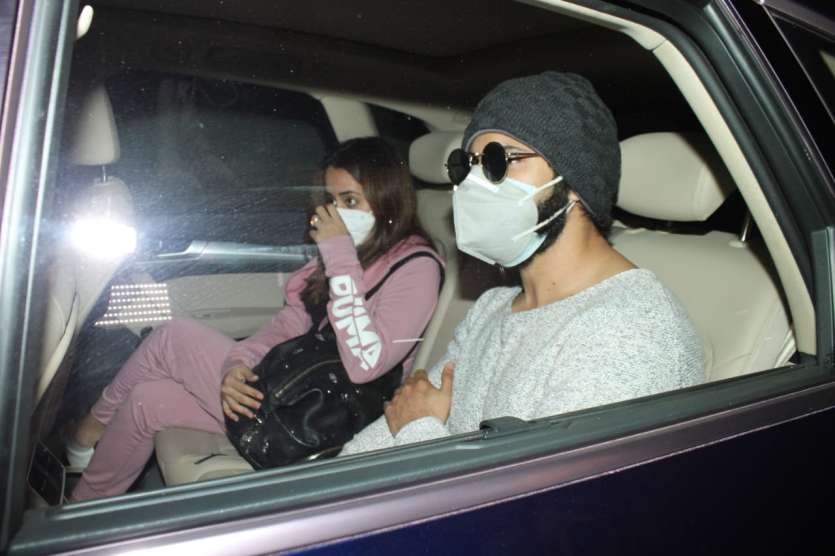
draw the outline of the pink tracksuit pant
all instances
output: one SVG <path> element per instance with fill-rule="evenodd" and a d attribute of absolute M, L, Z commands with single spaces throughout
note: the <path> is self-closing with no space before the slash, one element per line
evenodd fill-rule
<path fill-rule="evenodd" d="M 142 471 L 153 451 L 155 433 L 170 427 L 187 427 L 215 433 L 224 433 L 224 422 L 220 394 L 223 364 L 235 341 L 212 329 L 191 320 L 174 320 L 155 329 L 132 355 L 92 409 L 91 414 L 107 427 L 96 448 L 95 455 L 72 493 L 72 499 L 78 501 L 125 492 Z"/>

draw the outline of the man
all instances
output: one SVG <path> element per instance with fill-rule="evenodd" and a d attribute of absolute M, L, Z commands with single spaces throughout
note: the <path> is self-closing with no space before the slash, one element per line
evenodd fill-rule
<path fill-rule="evenodd" d="M 480 102 L 464 135 L 463 149 L 451 153 L 447 166 L 456 189 L 452 200 L 458 248 L 485 261 L 508 267 L 520 266 L 521 288 L 495 288 L 483 293 L 460 324 L 444 358 L 427 374 L 420 370 L 408 379 L 385 409 L 385 416 L 366 428 L 344 447 L 343 454 L 383 448 L 476 430 L 482 420 L 509 415 L 529 420 L 694 385 L 705 379 L 702 346 L 682 305 L 651 271 L 637 268 L 607 242 L 620 173 L 620 152 L 614 119 L 589 82 L 578 75 L 547 72 L 540 75 L 510 80 L 499 85 Z"/>

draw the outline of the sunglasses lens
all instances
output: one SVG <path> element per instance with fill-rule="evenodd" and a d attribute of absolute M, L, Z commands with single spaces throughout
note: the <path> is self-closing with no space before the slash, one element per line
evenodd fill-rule
<path fill-rule="evenodd" d="M 495 142 L 491 142 L 484 147 L 482 157 L 482 164 L 485 176 L 493 183 L 497 183 L 505 178 L 507 170 L 507 161 L 505 148 L 499 143 Z"/>
<path fill-rule="evenodd" d="M 466 177 L 470 170 L 470 158 L 466 151 L 460 148 L 452 151 L 449 156 L 446 165 L 448 174 L 451 182 L 456 185 L 460 184 Z"/>

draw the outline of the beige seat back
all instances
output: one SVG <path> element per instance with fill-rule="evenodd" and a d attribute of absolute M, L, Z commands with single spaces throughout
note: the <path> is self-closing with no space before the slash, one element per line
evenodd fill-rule
<path fill-rule="evenodd" d="M 418 212 L 422 224 L 446 258 L 445 282 L 439 297 L 438 305 L 424 335 L 424 339 L 417 353 L 414 365 L 415 369 L 431 367 L 442 358 L 456 326 L 464 317 L 479 295 L 489 288 L 504 283 L 504 278 L 499 269 L 463 254 L 456 247 L 452 214 L 452 191 L 443 163 L 451 150 L 460 146 L 462 135 L 457 132 L 432 132 L 417 139 L 410 147 L 410 169 L 415 176 L 425 182 L 443 186 L 439 189 L 423 189 L 418 192 Z"/>
<path fill-rule="evenodd" d="M 106 177 L 102 170 L 103 177 L 79 188 L 72 202 L 69 221 L 64 223 L 67 231 L 53 247 L 46 273 L 46 291 L 44 307 L 44 333 L 41 338 L 40 361 L 35 397 L 37 406 L 32 427 L 35 437 L 49 432 L 64 392 L 71 369 L 68 353 L 75 337 L 97 300 L 124 259 L 126 255 L 106 256 L 100 251 L 79 249 L 74 240 L 74 226 L 86 219 L 110 219 L 128 226 L 134 226 L 131 196 L 124 183 L 116 178 Z M 71 124 L 68 148 L 68 161 L 75 166 L 92 166 L 101 169 L 119 158 L 119 145 L 112 108 L 104 86 L 96 86 L 84 95 Z"/>
<path fill-rule="evenodd" d="M 108 175 L 107 167 L 117 161 L 120 155 L 120 146 L 112 108 L 107 92 L 102 84 L 92 89 L 85 97 L 75 123 L 71 140 L 70 160 L 75 166 L 92 167 L 100 171 L 102 175 L 81 189 L 73 205 L 71 227 L 86 224 L 99 227 L 102 235 L 112 234 L 114 230 L 129 229 L 135 231 L 135 220 L 132 196 L 127 186 L 117 177 Z M 76 246 L 74 253 L 79 299 L 79 325 L 83 323 L 117 271 L 128 257 L 130 253 L 93 247 L 85 249 Z"/>
<path fill-rule="evenodd" d="M 794 351 L 794 340 L 783 298 L 764 251 L 751 242 L 743 242 L 734 234 L 716 231 L 701 235 L 663 232 L 640 228 L 615 230 L 612 237 L 613 245 L 638 266 L 652 270 L 682 301 L 695 325 L 705 348 L 707 378 L 716 380 L 767 369 L 784 364 Z M 634 214 L 654 219 L 677 222 L 703 221 L 713 214 L 735 187 L 717 155 L 704 136 L 672 133 L 650 133 L 627 139 L 621 143 L 623 162 L 618 206 Z"/>
<path fill-rule="evenodd" d="M 41 400 L 56 375 L 68 352 L 78 326 L 79 302 L 73 267 L 62 254 L 58 254 L 51 262 L 46 272 L 46 293 L 45 297 L 43 331 L 40 338 L 40 366 L 35 395 L 35 404 Z"/>

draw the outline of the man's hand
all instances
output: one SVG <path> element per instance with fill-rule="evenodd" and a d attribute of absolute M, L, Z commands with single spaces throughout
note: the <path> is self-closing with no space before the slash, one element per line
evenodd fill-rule
<path fill-rule="evenodd" d="M 222 381 L 221 394 L 223 413 L 236 423 L 239 419 L 239 414 L 253 419 L 254 415 L 248 408 L 256 409 L 260 408 L 259 400 L 263 399 L 263 393 L 245 383 L 254 382 L 259 378 L 249 368 L 238 366 L 229 370 Z"/>
<path fill-rule="evenodd" d="M 331 204 L 317 206 L 315 213 L 310 220 L 310 236 L 317 244 L 322 241 L 341 235 L 349 235 L 347 228 L 338 211 L 335 205 Z"/>
<path fill-rule="evenodd" d="M 440 389 L 434 387 L 428 378 L 425 370 L 416 371 L 396 392 L 392 400 L 385 405 L 385 416 L 392 435 L 396 435 L 406 424 L 423 417 L 433 416 L 445 423 L 449 416 L 451 406 L 454 363 L 449 361 L 445 366 L 442 375 L 442 384 Z"/>

